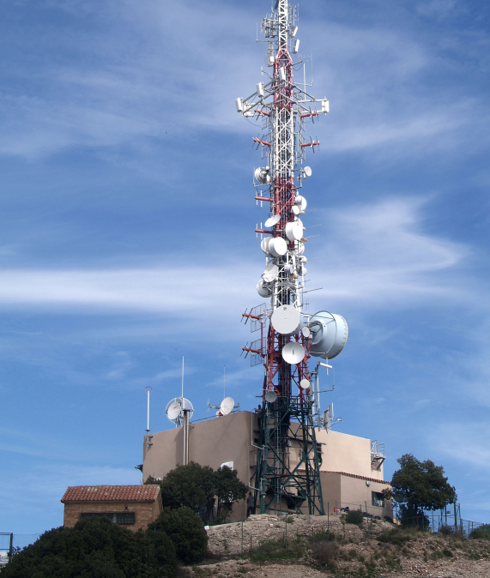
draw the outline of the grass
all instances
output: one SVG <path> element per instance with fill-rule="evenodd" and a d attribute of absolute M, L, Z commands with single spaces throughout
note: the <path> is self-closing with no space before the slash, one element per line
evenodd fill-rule
<path fill-rule="evenodd" d="M 289 541 L 287 547 L 283 539 L 278 540 L 269 540 L 252 549 L 250 556 L 250 560 L 256 563 L 275 562 L 280 561 L 297 560 L 303 557 L 305 553 L 305 548 L 301 541 L 297 539 Z"/>

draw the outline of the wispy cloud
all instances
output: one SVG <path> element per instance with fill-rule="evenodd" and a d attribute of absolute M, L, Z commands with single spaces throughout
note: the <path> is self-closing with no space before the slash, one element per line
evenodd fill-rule
<path fill-rule="evenodd" d="M 326 215 L 330 241 L 315 249 L 315 256 L 326 255 L 328 270 L 317 268 L 315 283 L 323 284 L 327 294 L 364 303 L 405 304 L 407 300 L 455 298 L 463 292 L 474 291 L 473 283 L 461 273 L 462 262 L 471 256 L 471 248 L 430 234 L 423 230 L 424 213 L 423 200 L 398 198 L 377 203 L 334 210 Z M 190 264 L 177 267 L 154 266 L 140 269 L 89 270 L 5 270 L 0 272 L 0 306 L 38 307 L 61 311 L 83 309 L 106 311 L 151 311 L 174 316 L 196 316 L 201 319 L 214 314 L 214 303 L 220 302 L 220 310 L 231 311 L 242 304 L 253 279 L 263 273 L 253 262 L 229 261 L 227 265 L 201 267 Z M 448 274 L 453 283 L 448 283 Z"/>

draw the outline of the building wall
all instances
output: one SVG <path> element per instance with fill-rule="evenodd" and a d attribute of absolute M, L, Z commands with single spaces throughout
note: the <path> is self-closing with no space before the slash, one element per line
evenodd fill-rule
<path fill-rule="evenodd" d="M 381 491 L 390 485 L 381 481 L 377 482 L 370 480 L 361 479 L 350 476 L 341 475 L 341 494 L 342 508 L 347 506 L 351 509 L 359 509 L 372 515 L 381 517 L 388 516 L 393 517 L 392 502 L 385 502 L 384 507 L 374 506 L 372 503 L 372 492 L 381 493 Z"/>
<path fill-rule="evenodd" d="M 383 465 L 378 469 L 372 469 L 371 464 L 371 440 L 338 432 L 316 429 L 317 442 L 321 443 L 322 462 L 321 471 L 330 471 L 351 473 L 369 478 L 374 478 L 383 480 Z"/>
<path fill-rule="evenodd" d="M 383 467 L 371 469 L 371 443 L 369 439 L 332 431 L 328 433 L 324 430 L 316 429 L 317 440 L 321 445 L 322 462 L 321 469 L 321 481 L 325 512 L 328 504 L 332 513 L 336 504 L 344 504 L 371 504 L 371 490 L 366 484 L 366 479 L 370 480 L 372 489 L 379 486 L 379 492 L 388 485 L 383 483 Z M 232 461 L 240 480 L 249 486 L 256 460 L 256 451 L 253 446 L 251 437 L 257 429 L 257 416 L 253 413 L 245 411 L 191 425 L 189 436 L 189 460 L 218 469 L 222 463 Z M 183 462 L 183 428 L 176 428 L 153 434 L 151 441 L 153 445 L 148 449 L 144 439 L 143 481 L 149 477 L 162 478 L 171 470 Z M 246 514 L 246 505 L 243 501 L 234 505 L 232 521 L 242 519 Z M 299 450 L 291 446 L 290 456 L 292 467 L 299 457 Z M 359 476 L 359 478 L 342 476 L 341 472 Z"/>
<path fill-rule="evenodd" d="M 133 502 L 126 503 L 120 502 L 77 502 L 65 503 L 64 508 L 64 520 L 63 525 L 66 527 L 74 527 L 79 520 L 82 513 L 108 513 L 131 512 L 135 512 L 135 524 L 121 525 L 135 532 L 140 529 L 146 530 L 149 524 L 157 518 L 161 511 L 161 507 L 159 501 L 151 503 L 147 502 L 143 503 Z"/>
<path fill-rule="evenodd" d="M 206 465 L 216 470 L 225 462 L 233 461 L 233 466 L 237 471 L 239 479 L 248 486 L 250 482 L 250 465 L 254 463 L 255 455 L 251 442 L 251 434 L 254 427 L 255 414 L 243 411 L 191 425 L 189 433 L 189 461 L 193 461 L 202 465 Z M 178 465 L 183 463 L 183 428 L 176 428 L 153 434 L 151 441 L 153 445 L 148 450 L 144 439 L 143 481 L 150 476 L 156 478 L 163 478 L 167 473 Z M 234 505 L 232 521 L 241 519 L 246 516 L 246 504 L 244 500 Z"/>
<path fill-rule="evenodd" d="M 320 476 L 325 513 L 334 513 L 336 507 L 340 507 L 341 495 L 341 475 L 334 473 L 321 471 Z"/>

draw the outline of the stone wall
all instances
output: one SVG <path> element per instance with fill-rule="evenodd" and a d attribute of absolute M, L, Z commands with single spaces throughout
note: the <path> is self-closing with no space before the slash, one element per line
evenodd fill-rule
<path fill-rule="evenodd" d="M 136 502 L 131 502 L 127 503 L 121 502 L 75 502 L 71 503 L 66 503 L 64 509 L 64 520 L 63 525 L 66 527 L 74 527 L 79 520 L 82 513 L 124 513 L 135 512 L 135 524 L 121 525 L 135 532 L 140 529 L 146 530 L 149 524 L 157 518 L 160 512 L 160 507 L 158 502 L 151 503 L 145 502 L 140 503 Z"/>

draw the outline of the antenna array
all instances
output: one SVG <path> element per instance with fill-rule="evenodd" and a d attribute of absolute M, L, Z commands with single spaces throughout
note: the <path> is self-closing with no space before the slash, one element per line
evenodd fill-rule
<path fill-rule="evenodd" d="M 318 139 L 304 137 L 306 124 L 329 112 L 329 103 L 326 98 L 317 99 L 308 93 L 306 83 L 295 84 L 292 69 L 305 64 L 303 60 L 293 63 L 290 53 L 297 54 L 299 47 L 296 7 L 290 7 L 287 0 L 276 0 L 275 9 L 262 20 L 262 28 L 267 44 L 267 64 L 272 67 L 271 74 L 262 71 L 268 78 L 256 85 L 256 91 L 248 97 L 235 99 L 237 111 L 258 126 L 259 132 L 253 140 L 264 161 L 254 172 L 255 199 L 260 205 L 269 204 L 270 216 L 254 230 L 261 238 L 261 248 L 266 257 L 266 268 L 256 286 L 259 295 L 270 302 L 269 307 L 259 306 L 243 314 L 245 321 L 250 320 L 252 332 L 260 326 L 261 338 L 242 348 L 246 355 L 251 354 L 251 364 L 264 363 L 264 377 L 259 422 L 257 465 L 254 479 L 256 504 L 261 513 L 271 510 L 300 509 L 306 500 L 309 513 L 324 513 L 320 481 L 320 469 L 314 425 L 315 403 L 318 386 L 311 388 L 308 361 L 312 355 L 329 360 L 341 352 L 347 340 L 348 330 L 344 317 L 321 310 L 313 316 L 305 314 L 305 289 L 307 229 L 301 221 L 307 206 L 307 199 L 300 193 L 305 180 L 313 174 L 311 168 L 305 164 L 307 150 L 315 152 L 320 144 Z M 300 463 L 294 462 L 292 448 L 296 448 Z"/>

